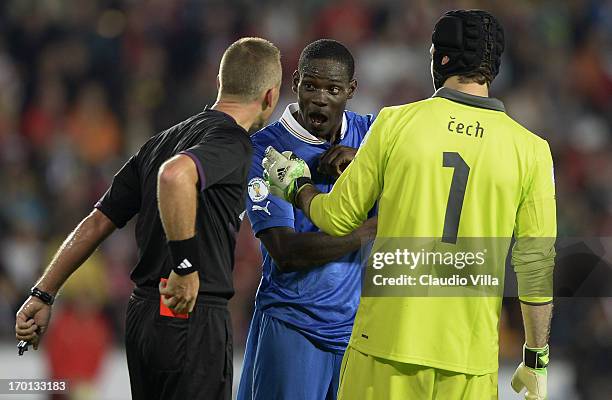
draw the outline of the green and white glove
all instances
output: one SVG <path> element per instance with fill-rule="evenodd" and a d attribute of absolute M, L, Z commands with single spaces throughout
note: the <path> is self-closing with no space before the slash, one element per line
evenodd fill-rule
<path fill-rule="evenodd" d="M 306 183 L 310 183 L 311 174 L 308 166 L 305 161 L 287 151 L 280 153 L 270 145 L 265 152 L 262 162 L 262 166 L 264 170 L 263 176 L 267 183 L 272 194 L 294 204 L 296 196 L 300 188 Z"/>
<path fill-rule="evenodd" d="M 514 391 L 520 393 L 526 387 L 525 400 L 545 400 L 547 397 L 547 367 L 549 360 L 549 346 L 547 345 L 543 348 L 528 348 L 525 344 L 523 354 L 523 361 L 516 370 L 511 381 L 511 385 Z"/>

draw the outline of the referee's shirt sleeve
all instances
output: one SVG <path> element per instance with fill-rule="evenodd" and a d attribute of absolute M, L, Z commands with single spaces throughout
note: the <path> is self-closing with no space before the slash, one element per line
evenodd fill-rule
<path fill-rule="evenodd" d="M 95 207 L 108 217 L 117 228 L 121 228 L 135 215 L 139 212 L 141 204 L 141 191 L 138 167 L 138 153 L 130 158 L 127 162 L 117 173 L 114 177 L 112 184 L 100 200 L 96 203 Z"/>
<path fill-rule="evenodd" d="M 387 158 L 387 128 L 386 119 L 388 111 L 383 108 L 365 137 L 354 159 L 338 179 L 329 193 L 315 196 L 310 205 L 310 216 L 313 222 L 322 230 L 329 234 L 339 236 L 348 234 L 362 224 L 382 191 L 383 185 L 383 179 Z"/>
<path fill-rule="evenodd" d="M 555 256 L 556 224 L 556 208 L 553 163 L 551 153 L 547 142 L 539 139 L 534 149 L 534 154 L 530 177 L 525 185 L 523 196 L 516 215 L 514 234 L 516 241 L 512 251 L 512 263 L 517 276 L 519 295 L 521 301 L 528 304 L 545 304 L 552 301 L 553 279 L 553 273 Z"/>
<path fill-rule="evenodd" d="M 197 168 L 199 179 L 199 186 L 201 191 L 217 183 L 221 183 L 224 179 L 229 176 L 238 168 L 242 168 L 245 163 L 249 163 L 252 151 L 249 139 L 244 132 L 237 130 L 218 129 L 209 133 L 196 145 L 180 153 L 189 156 L 194 162 Z"/>

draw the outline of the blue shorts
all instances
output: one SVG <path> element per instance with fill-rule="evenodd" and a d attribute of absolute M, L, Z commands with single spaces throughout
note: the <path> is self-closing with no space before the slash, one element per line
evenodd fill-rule
<path fill-rule="evenodd" d="M 267 315 L 256 309 L 251 323 L 247 341 L 243 366 L 237 397 L 238 400 L 336 400 L 340 370 L 343 354 L 324 350 L 316 346 L 299 332 L 282 321 Z"/>

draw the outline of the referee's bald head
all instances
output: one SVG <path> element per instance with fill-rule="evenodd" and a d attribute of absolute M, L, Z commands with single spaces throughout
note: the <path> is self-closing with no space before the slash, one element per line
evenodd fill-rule
<path fill-rule="evenodd" d="M 246 37 L 238 40 L 228 47 L 222 58 L 219 73 L 220 95 L 236 97 L 246 102 L 255 100 L 262 95 L 269 89 L 279 87 L 281 83 L 282 73 L 279 49 L 272 43 L 262 38 Z"/>

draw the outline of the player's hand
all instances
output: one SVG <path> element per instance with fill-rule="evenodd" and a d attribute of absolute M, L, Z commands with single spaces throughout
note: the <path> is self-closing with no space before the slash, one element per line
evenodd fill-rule
<path fill-rule="evenodd" d="M 318 172 L 338 178 L 354 158 L 357 151 L 357 149 L 351 147 L 339 145 L 334 145 L 321 155 L 318 167 Z"/>
<path fill-rule="evenodd" d="M 42 337 L 45 332 L 46 332 L 51 315 L 51 306 L 46 304 L 36 297 L 30 296 L 23 304 L 18 311 L 16 315 L 15 334 L 16 339 L 30 342 L 36 351 Z"/>
<path fill-rule="evenodd" d="M 527 400 L 545 400 L 547 395 L 547 372 L 546 368 L 540 369 L 533 369 L 528 367 L 521 363 L 513 375 L 511 382 L 512 389 L 519 394 L 524 388 L 526 389 L 525 398 Z"/>
<path fill-rule="evenodd" d="M 262 161 L 262 166 L 264 169 L 264 178 L 267 182 L 271 193 L 276 196 L 284 199 L 287 201 L 292 202 L 297 191 L 296 179 L 302 177 L 310 178 L 311 176 L 309 168 L 305 161 L 294 155 L 285 153 L 281 154 L 270 145 L 265 151 L 265 155 Z"/>
<path fill-rule="evenodd" d="M 363 223 L 360 227 L 355 230 L 355 232 L 359 237 L 363 243 L 371 241 L 375 239 L 377 232 L 377 216 L 370 218 Z"/>
<path fill-rule="evenodd" d="M 547 368 L 549 356 L 547 345 L 546 347 L 539 349 L 524 348 L 524 361 L 519 365 L 514 374 L 511 381 L 511 385 L 514 391 L 519 393 L 526 388 L 525 400 L 545 400 L 547 397 Z M 525 359 L 533 359 L 526 364 Z M 527 357 L 527 353 L 531 353 L 531 357 Z M 537 366 L 537 368 L 532 368 L 529 366 Z M 538 364 L 533 364 L 535 362 Z"/>
<path fill-rule="evenodd" d="M 183 276 L 181 276 L 172 271 L 169 276 L 167 282 L 160 282 L 159 289 L 164 304 L 175 313 L 180 314 L 184 314 L 192 312 L 196 302 L 200 284 L 199 275 L 197 271 Z"/>

